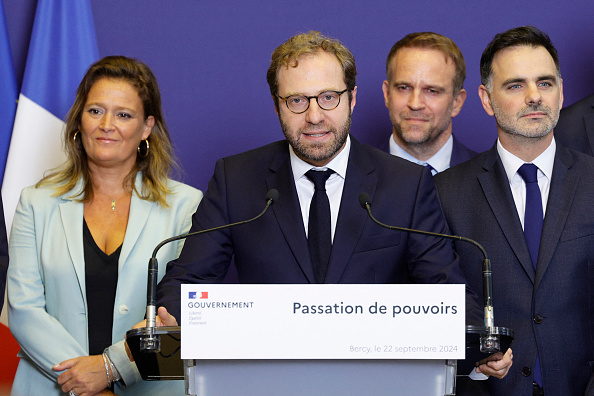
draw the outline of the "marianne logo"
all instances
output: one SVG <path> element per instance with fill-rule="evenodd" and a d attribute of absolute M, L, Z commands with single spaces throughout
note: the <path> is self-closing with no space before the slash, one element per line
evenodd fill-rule
<path fill-rule="evenodd" d="M 200 299 L 208 299 L 208 292 L 201 292 L 201 296 Z"/>
<path fill-rule="evenodd" d="M 189 292 L 189 299 L 196 299 L 196 296 L 197 292 Z"/>

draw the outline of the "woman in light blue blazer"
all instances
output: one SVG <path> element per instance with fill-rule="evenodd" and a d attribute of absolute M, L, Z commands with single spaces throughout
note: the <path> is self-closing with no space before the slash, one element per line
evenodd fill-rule
<path fill-rule="evenodd" d="M 64 135 L 67 160 L 61 167 L 53 170 L 36 185 L 23 190 L 14 218 L 9 246 L 11 260 L 7 279 L 9 326 L 21 346 L 19 364 L 12 391 L 13 395 L 85 395 L 132 394 L 143 395 L 184 394 L 182 382 L 143 382 L 135 365 L 127 357 L 123 340 L 127 330 L 144 318 L 146 298 L 147 266 L 152 250 L 161 240 L 189 231 L 192 216 L 202 196 L 200 191 L 168 178 L 175 164 L 168 131 L 162 116 L 159 90 L 153 73 L 142 62 L 124 57 L 107 57 L 92 65 L 78 88 L 75 102 L 69 113 Z M 179 255 L 183 240 L 165 246 L 159 253 L 159 279 L 164 275 L 166 263 Z"/>

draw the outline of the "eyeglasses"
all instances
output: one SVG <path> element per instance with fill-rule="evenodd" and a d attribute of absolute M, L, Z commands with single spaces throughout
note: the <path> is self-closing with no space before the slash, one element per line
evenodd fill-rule
<path fill-rule="evenodd" d="M 318 105 L 322 110 L 328 111 L 337 108 L 340 103 L 340 98 L 342 94 L 348 91 L 348 89 L 341 91 L 325 91 L 316 96 L 294 95 L 283 97 L 278 96 L 278 98 L 285 101 L 287 107 L 292 113 L 299 114 L 303 113 L 309 109 L 311 99 L 315 98 Z"/>

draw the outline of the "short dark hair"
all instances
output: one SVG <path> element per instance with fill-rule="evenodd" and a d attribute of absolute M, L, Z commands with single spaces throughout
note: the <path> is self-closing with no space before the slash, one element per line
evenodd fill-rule
<path fill-rule="evenodd" d="M 494 58 L 497 53 L 507 48 L 520 46 L 543 47 L 547 50 L 553 59 L 559 76 L 560 72 L 559 60 L 557 51 L 548 35 L 537 28 L 529 25 L 511 29 L 496 35 L 483 52 L 480 62 L 481 83 L 486 86 L 489 84 L 492 73 L 492 63 Z"/>
<path fill-rule="evenodd" d="M 403 48 L 418 48 L 435 50 L 443 53 L 446 59 L 450 58 L 453 60 L 456 71 L 453 82 L 454 94 L 456 94 L 462 89 L 466 75 L 466 67 L 464 58 L 458 46 L 448 37 L 432 32 L 419 32 L 409 34 L 394 44 L 388 55 L 386 63 L 386 72 L 388 80 L 391 78 L 390 63 L 399 50 Z"/>

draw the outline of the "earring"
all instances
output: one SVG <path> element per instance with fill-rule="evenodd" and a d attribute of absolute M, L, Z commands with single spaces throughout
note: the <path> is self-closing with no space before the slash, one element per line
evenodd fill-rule
<path fill-rule="evenodd" d="M 141 158 L 145 158 L 148 156 L 149 152 L 150 145 L 149 144 L 148 139 L 143 139 L 145 140 L 141 140 L 137 150 L 140 157 Z M 145 143 L 145 149 L 144 147 L 141 151 L 141 147 L 143 142 Z"/>
<path fill-rule="evenodd" d="M 73 137 L 73 141 L 76 145 L 76 140 L 79 133 L 79 131 L 76 131 Z"/>

